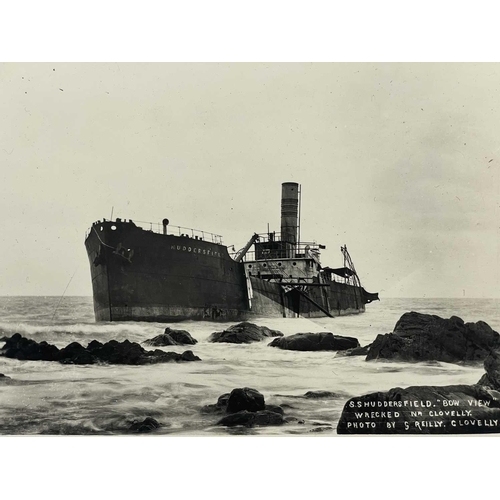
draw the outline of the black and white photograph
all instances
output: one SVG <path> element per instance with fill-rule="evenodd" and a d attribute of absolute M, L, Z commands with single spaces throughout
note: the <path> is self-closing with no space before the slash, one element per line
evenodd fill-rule
<path fill-rule="evenodd" d="M 493 58 L 455 57 L 362 57 L 370 36 L 362 36 L 363 51 L 350 58 L 328 52 L 303 52 L 299 37 L 289 37 L 291 55 L 282 58 L 271 43 L 265 52 L 196 56 L 205 39 L 199 32 L 186 56 L 166 56 L 147 47 L 145 56 L 135 51 L 133 39 L 125 40 L 127 53 L 74 56 L 6 57 L 0 64 L 0 202 L 3 236 L 0 269 L 0 442 L 43 454 L 44 442 L 66 447 L 159 447 L 183 451 L 182 463 L 198 460 L 237 467 L 237 453 L 245 460 L 299 460 L 301 444 L 315 443 L 309 456 L 328 471 L 325 450 L 336 450 L 336 465 L 392 443 L 399 451 L 461 439 L 496 439 L 500 434 L 500 144 L 497 131 L 500 120 L 500 66 Z M 156 454 L 136 452 L 133 457 L 159 465 Z M 145 30 L 136 34 L 158 42 L 162 33 Z M 309 36 L 325 42 L 329 33 L 314 29 Z M 165 15 L 165 29 L 174 33 L 175 17 Z M 215 24 L 206 40 L 208 46 L 219 39 Z M 220 446 L 223 458 L 201 459 Z M 236 37 L 237 25 L 228 23 L 225 33 Z M 61 37 L 48 39 L 63 46 L 69 24 Z M 200 27 L 206 6 L 192 19 Z"/>
<path fill-rule="evenodd" d="M 0 296 L 2 435 L 64 435 L 152 433 L 159 435 L 241 435 L 498 433 L 500 420 L 497 351 L 500 346 L 498 306 L 498 232 L 499 148 L 496 144 L 497 98 L 500 74 L 498 64 L 373 63 L 13 63 L 1 65 L 3 121 L 2 136 L 4 242 Z"/>

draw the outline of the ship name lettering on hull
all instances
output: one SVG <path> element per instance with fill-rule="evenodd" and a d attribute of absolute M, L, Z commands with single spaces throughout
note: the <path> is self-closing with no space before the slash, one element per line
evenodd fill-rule
<path fill-rule="evenodd" d="M 182 251 L 201 254 L 211 256 L 215 256 L 220 257 L 222 256 L 220 252 L 215 252 L 215 251 L 198 248 L 188 246 L 176 245 L 171 245 L 170 249 L 173 250 Z"/>

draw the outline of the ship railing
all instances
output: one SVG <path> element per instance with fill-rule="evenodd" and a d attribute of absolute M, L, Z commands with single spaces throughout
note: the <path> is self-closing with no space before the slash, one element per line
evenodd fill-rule
<path fill-rule="evenodd" d="M 205 241 L 210 241 L 213 243 L 221 245 L 223 244 L 223 239 L 221 235 L 216 234 L 206 231 L 178 226 L 168 225 L 166 233 L 167 235 L 182 236 L 186 236 L 195 239 Z M 163 223 L 154 223 L 152 222 L 129 220 L 134 224 L 144 230 L 145 230 L 160 234 L 164 234 Z M 92 228 L 88 228 L 85 234 L 85 240 L 89 235 L 92 229 Z M 126 220 L 117 219 L 117 222 L 126 222 Z M 111 220 L 106 222 L 112 222 Z"/>
<path fill-rule="evenodd" d="M 210 241 L 213 243 L 223 245 L 223 239 L 221 235 L 201 230 L 179 226 L 174 226 L 169 224 L 166 228 L 166 233 L 169 235 L 180 236 L 184 236 L 204 241 Z M 162 223 L 157 223 L 142 221 L 136 221 L 132 221 L 138 226 L 145 230 L 151 231 L 160 234 L 164 234 L 164 228 Z"/>
<path fill-rule="evenodd" d="M 304 253 L 306 247 L 317 250 L 327 248 L 323 245 L 319 244 L 315 241 L 301 241 L 297 243 L 296 242 L 295 246 L 297 250 L 297 253 Z M 270 233 L 263 233 L 258 235 L 260 243 L 275 242 L 282 242 L 281 233 L 275 232 Z"/>
<path fill-rule="evenodd" d="M 312 254 L 318 252 L 323 247 L 314 242 L 301 242 L 295 246 L 294 257 L 286 257 L 287 249 L 271 249 L 267 251 L 263 248 L 260 252 L 262 256 L 259 260 L 272 260 L 289 259 L 312 258 Z M 247 252 L 242 259 L 243 262 L 256 261 L 256 252 L 253 250 Z M 230 253 L 233 257 L 239 252 Z"/>

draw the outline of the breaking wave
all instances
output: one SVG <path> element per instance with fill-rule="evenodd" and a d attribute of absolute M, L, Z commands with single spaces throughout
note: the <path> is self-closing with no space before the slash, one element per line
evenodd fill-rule
<path fill-rule="evenodd" d="M 0 372 L 11 378 L 0 382 L 0 433 L 13 435 L 32 434 L 125 434 L 133 422 L 151 416 L 163 425 L 154 434 L 197 435 L 231 434 L 290 435 L 317 433 L 335 435 L 336 424 L 347 399 L 355 395 L 415 385 L 475 384 L 484 371 L 481 365 L 461 365 L 437 362 L 427 363 L 365 362 L 363 357 L 336 357 L 332 352 L 296 352 L 270 348 L 267 341 L 246 345 L 208 343 L 208 335 L 229 325 L 189 321 L 167 326 L 188 330 L 199 342 L 194 346 L 174 346 L 163 349 L 181 352 L 191 348 L 203 361 L 194 363 L 136 366 L 114 365 L 65 365 L 53 362 L 21 361 L 0 357 Z M 114 339 L 142 342 L 163 332 L 166 325 L 157 323 L 94 323 L 91 297 L 66 297 L 59 303 L 58 297 L 2 297 L 0 301 L 0 337 L 18 333 L 38 341 L 44 340 L 61 347 L 75 341 L 85 345 L 95 339 L 104 342 Z M 485 320 L 496 330 L 500 330 L 499 300 L 387 299 L 368 306 L 366 314 L 336 318 L 306 319 L 255 319 L 255 323 L 282 331 L 286 335 L 300 332 L 325 331 L 358 338 L 362 346 L 372 342 L 377 335 L 390 332 L 402 313 L 413 310 L 448 317 L 455 314 L 467 321 Z M 286 426 L 230 430 L 216 426 L 217 417 L 199 412 L 203 406 L 214 403 L 220 395 L 238 387 L 256 387 L 265 397 L 267 403 L 284 405 L 287 416 L 296 420 Z M 302 397 L 310 390 L 326 390 L 335 393 L 335 397 L 314 399 Z"/>

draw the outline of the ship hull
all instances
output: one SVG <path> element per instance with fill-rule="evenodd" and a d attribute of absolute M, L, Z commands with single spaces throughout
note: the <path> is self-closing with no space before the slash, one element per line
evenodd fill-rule
<path fill-rule="evenodd" d="M 246 319 L 249 309 L 243 265 L 232 260 L 224 246 L 183 236 L 163 235 L 144 230 L 128 223 L 114 223 L 106 222 L 93 225 L 85 243 L 91 270 L 95 316 L 97 321 L 177 321 L 185 319 L 212 320 L 235 320 Z"/>
<path fill-rule="evenodd" d="M 146 231 L 129 222 L 107 222 L 94 223 L 85 242 L 91 270 L 95 318 L 99 321 L 140 321 L 171 322 L 185 320 L 226 321 L 240 321 L 258 317 L 321 317 L 361 313 L 365 310 L 362 289 L 356 286 L 333 282 L 304 289 L 284 287 L 278 283 L 246 276 L 244 265 L 232 259 L 223 245 L 182 236 L 158 234 L 151 231 Z"/>
<path fill-rule="evenodd" d="M 347 284 L 332 282 L 324 286 L 310 287 L 303 287 L 304 293 L 300 293 L 302 289 L 292 289 L 288 291 L 278 283 L 270 282 L 252 277 L 251 282 L 253 292 L 252 307 L 252 315 L 268 317 L 296 317 L 300 316 L 314 318 L 330 316 L 331 317 L 355 314 L 365 312 L 365 305 L 363 301 L 362 288 Z"/>

